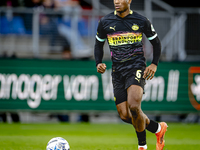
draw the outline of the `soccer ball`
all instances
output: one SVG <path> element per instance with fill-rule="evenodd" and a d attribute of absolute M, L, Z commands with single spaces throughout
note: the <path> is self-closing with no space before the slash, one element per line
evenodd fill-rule
<path fill-rule="evenodd" d="M 57 137 L 53 138 L 49 141 L 47 145 L 46 150 L 70 150 L 70 147 L 67 141 L 64 139 L 60 137 Z"/>

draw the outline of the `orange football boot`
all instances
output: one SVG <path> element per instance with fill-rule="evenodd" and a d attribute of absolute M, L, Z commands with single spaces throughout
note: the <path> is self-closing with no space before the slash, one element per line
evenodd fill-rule
<path fill-rule="evenodd" d="M 163 148 L 165 144 L 164 136 L 167 130 L 167 126 L 168 127 L 166 123 L 165 122 L 161 122 L 160 125 L 161 125 L 161 129 L 160 132 L 159 132 L 155 134 L 157 138 L 156 150 L 163 150 Z"/>

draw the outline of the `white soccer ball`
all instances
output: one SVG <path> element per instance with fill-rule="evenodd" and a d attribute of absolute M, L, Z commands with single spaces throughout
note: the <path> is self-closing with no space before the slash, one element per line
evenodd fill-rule
<path fill-rule="evenodd" d="M 54 137 L 56 138 L 53 138 L 49 141 L 47 145 L 46 150 L 70 150 L 70 147 L 67 141 L 63 138 L 59 137 Z"/>

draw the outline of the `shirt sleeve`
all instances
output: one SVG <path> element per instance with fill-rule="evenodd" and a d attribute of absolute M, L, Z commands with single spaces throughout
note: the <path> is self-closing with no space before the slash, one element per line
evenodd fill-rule
<path fill-rule="evenodd" d="M 96 39 L 100 42 L 104 42 L 107 38 L 107 36 L 104 29 L 102 24 L 102 20 L 100 20 L 98 26 L 97 30 Z"/>
<path fill-rule="evenodd" d="M 147 39 L 151 41 L 152 40 L 156 38 L 157 36 L 157 34 L 153 26 L 149 20 L 147 18 L 145 25 L 144 34 L 146 35 Z"/>

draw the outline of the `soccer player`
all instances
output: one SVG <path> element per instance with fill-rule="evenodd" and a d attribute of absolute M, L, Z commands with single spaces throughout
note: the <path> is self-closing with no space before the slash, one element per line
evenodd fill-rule
<path fill-rule="evenodd" d="M 151 132 L 156 134 L 157 139 L 156 150 L 163 150 L 164 144 L 164 136 L 167 129 L 167 124 L 164 122 L 158 123 L 150 119 L 145 115 L 141 109 L 141 104 L 145 81 L 153 78 L 156 71 L 159 59 L 161 52 L 161 44 L 156 32 L 153 26 L 148 19 L 141 15 L 129 9 L 132 0 L 114 0 L 115 11 L 107 15 L 100 19 L 98 26 L 94 53 L 96 62 L 97 72 L 100 73 L 104 73 L 106 69 L 106 65 L 102 63 L 103 53 L 103 46 L 105 41 L 107 40 L 110 48 L 112 63 L 113 61 L 112 70 L 112 80 L 114 92 L 114 98 L 116 105 L 117 110 L 121 119 L 125 122 L 133 125 L 136 131 L 137 136 L 138 140 L 138 150 L 147 150 L 146 135 L 146 129 Z M 142 43 L 143 33 L 144 33 L 153 46 L 153 59 L 151 65 L 147 67 L 146 66 Z"/>

